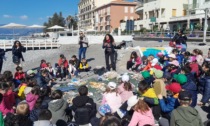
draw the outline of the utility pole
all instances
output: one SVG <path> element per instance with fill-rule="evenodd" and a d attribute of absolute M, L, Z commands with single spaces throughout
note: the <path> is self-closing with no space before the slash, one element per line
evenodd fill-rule
<path fill-rule="evenodd" d="M 206 43 L 206 33 L 208 28 L 208 24 L 207 20 L 208 18 L 209 8 L 206 8 L 204 9 L 205 15 L 204 21 L 205 19 L 204 23 L 203 34 L 203 43 Z"/>

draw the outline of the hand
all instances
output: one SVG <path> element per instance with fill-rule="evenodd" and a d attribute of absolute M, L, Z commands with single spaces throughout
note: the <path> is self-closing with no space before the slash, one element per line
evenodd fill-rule
<path fill-rule="evenodd" d="M 158 99 L 163 99 L 163 97 L 160 93 L 158 96 Z"/>
<path fill-rule="evenodd" d="M 205 105 L 201 102 L 196 103 L 200 106 L 201 106 Z"/>

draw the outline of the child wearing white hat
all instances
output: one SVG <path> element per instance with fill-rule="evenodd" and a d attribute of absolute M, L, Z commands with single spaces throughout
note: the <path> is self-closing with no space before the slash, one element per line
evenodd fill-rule
<path fill-rule="evenodd" d="M 102 103 L 101 103 L 102 105 L 107 104 L 111 107 L 111 113 L 113 113 L 117 111 L 121 105 L 122 103 L 120 95 L 118 94 L 116 88 L 117 88 L 117 84 L 114 82 L 109 82 L 106 90 L 104 94 L 103 93 Z"/>

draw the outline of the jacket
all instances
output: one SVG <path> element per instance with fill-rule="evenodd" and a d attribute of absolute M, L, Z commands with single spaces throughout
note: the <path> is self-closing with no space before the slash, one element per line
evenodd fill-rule
<path fill-rule="evenodd" d="M 196 83 L 191 80 L 188 80 L 184 85 L 180 85 L 182 86 L 182 90 L 183 89 L 190 92 L 192 96 L 192 102 L 190 106 L 193 107 L 195 107 L 197 104 L 197 85 L 195 84 Z"/>
<path fill-rule="evenodd" d="M 6 115 L 8 113 L 14 113 L 14 112 L 13 108 L 6 106 L 11 103 L 6 103 L 10 101 L 4 99 L 6 99 L 5 95 L 4 94 L 1 102 L 0 105 L 0 113 L 1 111 L 3 115 Z"/>
<path fill-rule="evenodd" d="M 111 112 L 113 113 L 117 111 L 117 109 L 119 109 L 122 103 L 122 102 L 121 98 L 119 94 L 115 92 L 111 92 L 113 93 L 104 93 L 103 96 L 102 101 L 102 105 L 107 104 L 111 107 Z"/>
<path fill-rule="evenodd" d="M 41 111 L 41 109 L 39 108 L 34 108 L 31 112 L 30 110 L 30 115 L 29 116 L 30 120 L 34 122 L 37 121 L 38 121 L 38 117 Z"/>
<path fill-rule="evenodd" d="M 39 97 L 38 95 L 35 95 L 31 93 L 29 93 L 28 95 L 27 93 L 26 100 L 27 104 L 28 103 L 30 111 L 33 110 L 34 106 L 35 106 L 36 102 Z"/>
<path fill-rule="evenodd" d="M 86 63 L 82 63 L 82 61 L 79 66 L 79 68 L 80 70 L 85 69 L 82 67 L 85 67 L 86 70 L 89 66 L 87 62 Z"/>
<path fill-rule="evenodd" d="M 154 82 L 153 87 L 156 94 L 157 95 L 161 94 L 162 96 L 166 97 L 167 96 L 166 93 L 165 84 L 163 80 L 161 79 L 156 79 Z"/>
<path fill-rule="evenodd" d="M 119 85 L 118 88 L 118 92 L 121 98 L 122 102 L 123 103 L 128 100 L 132 95 L 133 97 L 133 91 L 132 90 L 130 91 L 126 91 L 124 88 L 124 83 L 123 83 Z"/>
<path fill-rule="evenodd" d="M 143 126 L 147 124 L 154 126 L 155 124 L 154 115 L 153 117 L 152 111 L 153 110 L 149 109 L 150 110 L 144 113 L 138 112 L 136 110 L 133 114 L 132 118 L 128 126 L 138 126 L 136 125 L 140 126 Z"/>
<path fill-rule="evenodd" d="M 4 126 L 4 119 L 2 113 L 0 111 L 0 126 Z"/>
<path fill-rule="evenodd" d="M 66 115 L 66 111 L 64 111 L 68 108 L 68 104 L 65 100 L 61 99 L 56 99 L 58 100 L 53 100 L 48 103 L 48 110 L 50 110 L 52 114 L 52 123 L 55 124 L 56 124 L 56 122 L 60 119 L 65 121 L 68 122 L 68 116 Z"/>
<path fill-rule="evenodd" d="M 33 126 L 57 126 L 48 120 L 37 120 L 39 121 L 35 121 Z"/>
<path fill-rule="evenodd" d="M 41 87 L 46 87 L 47 86 L 49 82 L 48 81 L 44 76 L 40 75 L 37 77 L 37 85 Z"/>
<path fill-rule="evenodd" d="M 203 124 L 200 116 L 197 110 L 191 107 L 183 107 L 181 106 L 177 108 L 178 109 L 173 110 L 171 115 L 170 126 L 203 126 Z"/>
<path fill-rule="evenodd" d="M 85 36 L 81 37 L 81 35 L 78 40 L 78 44 L 80 45 L 80 48 L 84 48 L 83 47 L 87 48 L 88 46 L 88 42 L 89 44 L 88 38 Z"/>
<path fill-rule="evenodd" d="M 15 79 L 20 80 L 24 79 L 25 77 L 25 73 L 23 71 L 22 73 L 16 72 L 14 76 Z"/>
<path fill-rule="evenodd" d="M 207 104 L 210 98 L 210 76 L 205 76 L 205 77 L 200 79 L 199 81 L 201 86 L 204 86 L 202 88 L 204 89 L 202 90 L 203 92 L 202 91 L 203 96 L 201 100 L 201 102 L 205 104 L 206 102 Z"/>
<path fill-rule="evenodd" d="M 186 35 L 182 35 L 176 34 L 172 40 L 173 41 L 177 42 L 176 43 L 176 45 L 185 44 L 186 44 L 187 39 Z"/>
<path fill-rule="evenodd" d="M 181 66 L 182 62 L 183 63 L 184 58 L 183 54 L 178 54 L 176 56 L 177 60 Z"/>
<path fill-rule="evenodd" d="M 20 99 L 23 100 L 25 99 L 25 96 L 24 91 L 27 86 L 27 84 L 23 83 L 20 85 L 19 85 L 18 89 L 19 87 L 18 93 L 19 94 L 17 94 Z"/>
<path fill-rule="evenodd" d="M 135 60 L 135 64 L 138 65 L 140 65 L 142 62 L 140 57 L 138 56 Z M 132 61 L 132 59 L 128 60 L 131 61 Z"/>
<path fill-rule="evenodd" d="M 23 58 L 22 52 L 25 52 L 25 48 L 23 47 L 19 47 L 17 50 L 17 48 L 13 46 L 12 49 L 12 53 L 13 55 L 19 57 L 17 58 L 22 59 L 23 62 L 24 60 L 24 56 Z"/>
<path fill-rule="evenodd" d="M 0 49 L 0 60 L 4 60 L 3 59 L 5 55 L 5 51 L 2 49 Z"/>
<path fill-rule="evenodd" d="M 192 63 L 190 64 L 191 72 L 196 74 L 197 78 L 199 75 L 199 65 L 196 63 Z"/>
<path fill-rule="evenodd" d="M 4 94 L 5 96 L 5 105 L 6 105 L 8 109 L 12 110 L 13 109 L 13 105 L 14 107 L 16 103 L 15 95 L 16 96 L 15 92 L 12 91 L 12 89 L 10 89 Z"/>
<path fill-rule="evenodd" d="M 117 45 L 113 44 L 113 42 L 108 43 L 108 42 L 104 42 L 103 43 L 102 48 L 105 49 L 105 53 L 114 53 L 115 51 L 116 46 Z M 107 45 L 105 45 L 107 43 L 109 44 Z"/>
<path fill-rule="evenodd" d="M 67 68 L 68 68 L 68 61 L 66 60 L 63 62 L 64 61 L 60 58 L 58 62 L 59 67 L 62 63 L 63 63 L 64 67 Z"/>

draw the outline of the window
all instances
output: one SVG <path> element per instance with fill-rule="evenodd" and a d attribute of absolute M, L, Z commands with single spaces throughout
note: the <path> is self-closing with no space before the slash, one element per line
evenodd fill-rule
<path fill-rule="evenodd" d="M 183 16 L 186 16 L 187 13 L 186 10 L 183 10 Z"/>
<path fill-rule="evenodd" d="M 124 20 L 127 21 L 128 19 L 127 15 L 126 17 L 125 15 Z"/>
<path fill-rule="evenodd" d="M 130 7 L 130 13 L 134 13 L 134 7 Z"/>
<path fill-rule="evenodd" d="M 128 13 L 128 7 L 124 7 L 125 13 Z"/>
<path fill-rule="evenodd" d="M 172 9 L 172 17 L 175 17 L 176 15 L 176 9 Z"/>

